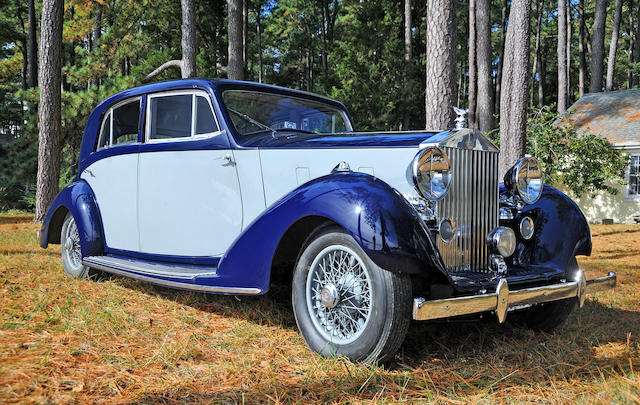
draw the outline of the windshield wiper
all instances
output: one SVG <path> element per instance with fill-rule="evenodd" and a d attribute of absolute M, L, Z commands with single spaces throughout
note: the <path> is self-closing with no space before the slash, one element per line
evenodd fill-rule
<path fill-rule="evenodd" d="M 275 132 L 276 131 L 272 128 L 254 119 L 247 115 L 230 108 L 227 108 L 229 111 L 235 114 L 245 120 L 257 126 L 269 131 Z M 256 132 L 262 132 L 260 131 L 253 131 Z M 249 134 L 244 134 L 247 135 Z"/>

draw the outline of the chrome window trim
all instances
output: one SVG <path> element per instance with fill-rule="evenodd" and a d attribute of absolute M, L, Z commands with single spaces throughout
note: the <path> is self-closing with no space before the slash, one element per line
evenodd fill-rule
<path fill-rule="evenodd" d="M 166 143 L 192 141 L 215 137 L 223 133 L 209 94 L 205 91 L 197 89 L 188 89 L 186 90 L 176 90 L 147 94 L 147 99 L 145 115 L 145 120 L 143 142 L 149 144 Z M 181 137 L 162 139 L 149 139 L 151 124 L 151 100 L 154 98 L 174 96 L 180 95 L 192 95 L 191 127 L 190 130 L 191 135 L 188 137 Z M 198 96 L 203 96 L 208 103 L 215 121 L 218 131 L 202 134 L 195 134 L 196 118 L 196 105 Z"/>

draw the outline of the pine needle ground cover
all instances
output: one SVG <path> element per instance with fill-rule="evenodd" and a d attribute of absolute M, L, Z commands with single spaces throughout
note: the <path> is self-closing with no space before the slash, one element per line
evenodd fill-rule
<path fill-rule="evenodd" d="M 618 289 L 589 298 L 583 309 L 571 316 L 568 324 L 555 334 L 538 334 L 508 325 L 501 326 L 490 320 L 478 323 L 413 324 L 405 343 L 395 362 L 384 367 L 357 365 L 343 359 L 324 359 L 310 353 L 297 331 L 287 289 L 283 285 L 260 297 L 230 297 L 171 290 L 118 277 L 100 276 L 93 280 L 75 281 L 64 276 L 57 244 L 44 251 L 38 247 L 35 234 L 38 229 L 29 216 L 0 216 L 0 403 L 190 403 L 274 403 L 414 402 L 463 403 L 472 402 L 613 403 L 640 403 L 640 225 L 592 226 L 594 248 L 593 257 L 578 259 L 591 278 L 615 269 L 619 275 Z"/>

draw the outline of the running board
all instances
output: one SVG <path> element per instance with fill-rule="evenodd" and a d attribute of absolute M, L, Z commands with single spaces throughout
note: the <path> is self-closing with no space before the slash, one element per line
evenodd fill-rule
<path fill-rule="evenodd" d="M 91 256 L 83 259 L 83 264 L 90 267 L 108 271 L 112 269 L 138 273 L 154 277 L 167 277 L 188 280 L 192 280 L 198 277 L 212 277 L 216 275 L 216 267 L 208 267 L 200 269 L 191 267 L 181 267 L 175 264 L 167 264 L 153 263 L 107 256 Z"/>
<path fill-rule="evenodd" d="M 216 277 L 216 267 L 204 267 L 201 269 L 190 267 L 181 266 L 176 264 L 168 264 L 152 263 L 128 259 L 117 258 L 109 256 L 91 256 L 83 258 L 83 265 L 106 272 L 160 285 L 168 287 L 200 291 L 212 293 L 233 294 L 260 294 L 262 290 L 255 288 L 216 286 L 201 284 L 197 284 L 197 278 L 203 277 L 207 278 Z M 159 277 L 178 279 L 181 281 L 173 281 L 164 279 Z"/>

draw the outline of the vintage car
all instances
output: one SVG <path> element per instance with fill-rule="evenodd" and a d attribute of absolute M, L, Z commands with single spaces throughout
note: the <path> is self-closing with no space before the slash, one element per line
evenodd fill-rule
<path fill-rule="evenodd" d="M 371 133 L 355 132 L 347 109 L 339 102 L 310 93 L 254 83 L 225 80 L 188 79 L 141 86 L 113 95 L 97 106 L 88 119 L 84 133 L 75 181 L 60 192 L 49 208 L 40 233 L 40 245 L 61 244 L 63 267 L 70 277 L 87 277 L 90 268 L 170 287 L 220 294 L 265 294 L 278 273 L 289 277 L 293 310 L 300 332 L 311 349 L 327 356 L 341 355 L 362 362 L 390 360 L 403 342 L 411 320 L 478 318 L 494 313 L 500 323 L 509 316 L 534 330 L 548 331 L 561 324 L 576 305 L 582 306 L 586 293 L 615 286 L 615 273 L 588 282 L 575 257 L 591 254 L 591 229 L 577 205 L 561 192 L 542 183 L 542 170 L 534 158 L 524 156 L 507 172 L 502 185 L 498 176 L 498 149 L 481 134 L 468 129 Z"/>

